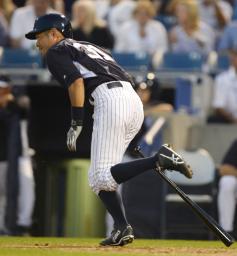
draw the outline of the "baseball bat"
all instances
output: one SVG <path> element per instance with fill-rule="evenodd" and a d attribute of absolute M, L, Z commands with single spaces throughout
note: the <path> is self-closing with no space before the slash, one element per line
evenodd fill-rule
<path fill-rule="evenodd" d="M 179 188 L 176 183 L 171 180 L 165 175 L 163 171 L 161 171 L 157 170 L 162 179 L 170 185 L 179 195 L 188 205 L 197 215 L 208 227 L 227 247 L 234 243 L 234 238 L 221 227 L 216 221 L 199 206 L 184 193 L 184 191 Z M 136 154 L 141 157 L 144 158 L 144 156 L 140 149 L 140 147 L 136 147 L 135 150 Z"/>

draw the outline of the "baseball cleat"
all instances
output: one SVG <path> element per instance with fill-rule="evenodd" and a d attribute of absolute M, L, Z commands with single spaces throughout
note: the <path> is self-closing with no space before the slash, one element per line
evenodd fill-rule
<path fill-rule="evenodd" d="M 122 230 L 118 229 L 114 229 L 109 237 L 102 241 L 100 243 L 101 246 L 123 246 L 129 243 L 132 243 L 134 239 L 134 236 L 132 227 L 129 225 Z"/>
<path fill-rule="evenodd" d="M 193 173 L 190 166 L 185 162 L 183 158 L 172 149 L 170 145 L 166 144 L 165 144 L 161 146 L 161 147 L 157 154 L 158 154 L 158 159 L 157 168 L 162 171 L 167 170 L 174 170 L 179 172 L 186 176 L 186 177 L 191 179 L 193 174 Z"/>

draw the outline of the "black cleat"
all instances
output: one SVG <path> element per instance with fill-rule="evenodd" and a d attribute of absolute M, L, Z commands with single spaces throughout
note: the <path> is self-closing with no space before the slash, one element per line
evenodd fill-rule
<path fill-rule="evenodd" d="M 167 170 L 174 170 L 179 172 L 186 176 L 186 177 L 191 179 L 193 174 L 193 173 L 190 166 L 184 161 L 184 159 L 173 150 L 170 145 L 166 144 L 165 144 L 161 146 L 161 147 L 157 154 L 158 154 L 158 161 L 157 165 L 158 169 L 162 171 Z"/>
<path fill-rule="evenodd" d="M 111 233 L 110 237 L 109 237 L 102 241 L 100 243 L 101 246 L 123 246 L 129 243 L 132 243 L 134 239 L 134 236 L 132 227 L 129 225 L 122 230 L 118 229 L 114 229 Z"/>

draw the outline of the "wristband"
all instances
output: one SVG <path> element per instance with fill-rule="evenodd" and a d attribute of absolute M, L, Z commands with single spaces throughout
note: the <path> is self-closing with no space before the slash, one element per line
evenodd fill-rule
<path fill-rule="evenodd" d="M 72 107 L 71 110 L 71 115 L 72 121 L 71 125 L 74 126 L 81 126 L 83 125 L 84 113 L 84 107 Z"/>

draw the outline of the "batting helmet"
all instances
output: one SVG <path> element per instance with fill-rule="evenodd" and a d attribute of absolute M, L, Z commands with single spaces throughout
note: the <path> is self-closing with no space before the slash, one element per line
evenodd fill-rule
<path fill-rule="evenodd" d="M 70 21 L 63 15 L 54 13 L 50 13 L 39 17 L 35 20 L 34 26 L 32 31 L 31 31 L 24 35 L 27 39 L 34 40 L 36 39 L 36 34 L 46 31 L 52 28 L 54 28 L 61 32 L 65 38 L 72 38 L 72 29 Z"/>

